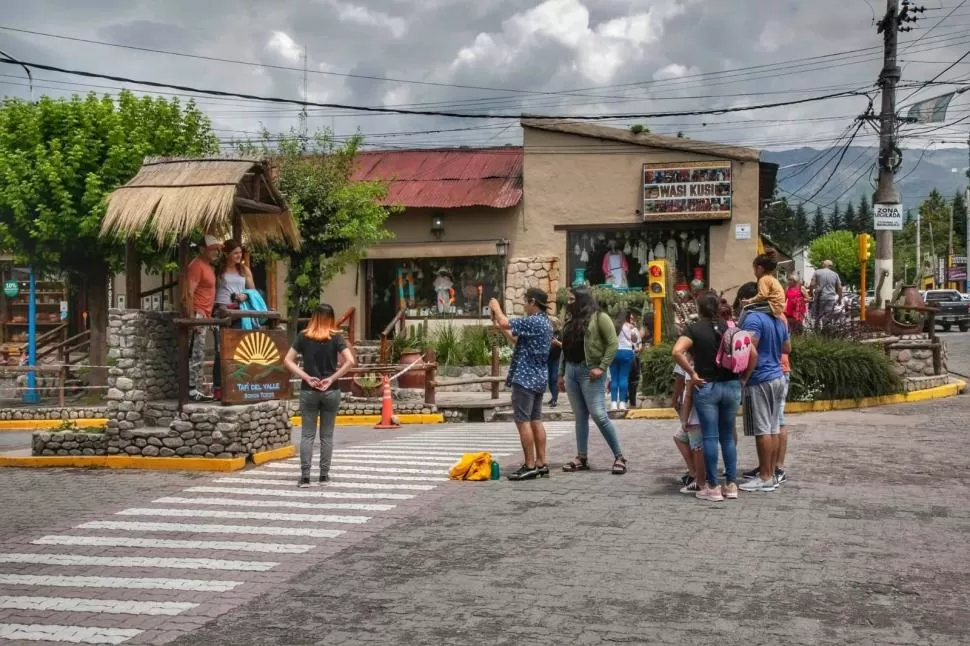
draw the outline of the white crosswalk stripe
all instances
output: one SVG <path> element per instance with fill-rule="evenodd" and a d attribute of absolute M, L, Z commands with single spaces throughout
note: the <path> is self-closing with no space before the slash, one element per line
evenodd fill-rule
<path fill-rule="evenodd" d="M 220 580 L 220 575 L 258 582 L 269 572 L 290 573 L 282 565 L 293 560 L 288 557 L 344 545 L 336 538 L 360 532 L 375 518 L 392 510 L 398 515 L 413 500 L 448 483 L 448 469 L 465 454 L 487 451 L 501 461 L 522 451 L 513 425 L 459 424 L 409 434 L 388 436 L 380 441 L 338 448 L 333 452 L 330 483 L 299 489 L 300 458 L 294 457 L 230 474 L 213 476 L 177 492 L 76 525 L 73 529 L 24 541 L 30 548 L 18 549 L 8 542 L 0 558 L 0 625 L 0 644 L 37 642 L 101 644 L 152 643 L 142 632 L 156 629 L 161 618 L 203 612 L 209 598 L 235 590 L 233 600 L 247 594 L 245 582 Z M 116 576 L 92 576 L 106 572 L 137 574 L 144 572 L 196 574 L 199 578 Z M 573 423 L 546 424 L 549 439 L 572 433 Z M 159 591 L 134 602 L 111 590 Z M 315 446 L 312 462 L 312 475 L 319 474 L 318 450 Z M 114 617 L 113 622 L 98 628 L 97 616 Z M 117 625 L 121 614 L 126 628 L 109 628 Z"/>

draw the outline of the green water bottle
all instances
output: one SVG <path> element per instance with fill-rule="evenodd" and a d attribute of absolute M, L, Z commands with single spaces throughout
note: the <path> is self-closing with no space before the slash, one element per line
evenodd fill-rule
<path fill-rule="evenodd" d="M 491 467 L 490 480 L 500 480 L 500 466 L 498 462 L 493 460 L 491 463 Z"/>

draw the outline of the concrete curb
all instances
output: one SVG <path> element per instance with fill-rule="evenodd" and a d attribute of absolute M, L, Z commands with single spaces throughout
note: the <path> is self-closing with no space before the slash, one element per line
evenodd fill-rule
<path fill-rule="evenodd" d="M 785 415 L 876 407 L 891 405 L 920 402 L 953 397 L 965 391 L 967 385 L 964 381 L 955 379 L 950 383 L 939 387 L 899 394 L 858 399 L 836 400 L 824 400 L 809 402 L 787 402 L 785 408 Z M 672 409 L 637 409 L 628 411 L 625 419 L 651 420 L 670 420 L 678 418 L 678 414 Z"/>
<path fill-rule="evenodd" d="M 150 457 L 120 455 L 102 456 L 21 456 L 0 454 L 0 467 L 41 468 L 89 468 L 208 472 L 232 472 L 244 469 L 247 464 L 247 457 L 221 458 Z M 254 464 L 260 465 L 271 461 L 290 458 L 296 454 L 296 446 L 288 445 L 277 449 L 256 453 L 251 456 Z"/>
<path fill-rule="evenodd" d="M 88 418 L 82 419 L 13 420 L 0 420 L 0 432 L 7 431 L 15 432 L 52 430 L 66 421 L 75 424 L 78 429 L 103 428 L 109 420 L 105 418 Z M 400 414 L 396 415 L 401 425 L 428 424 L 439 424 L 444 423 L 444 415 L 440 413 L 430 414 Z M 365 426 L 377 424 L 381 419 L 379 415 L 339 415 L 336 419 L 337 426 Z M 292 416 L 291 421 L 294 427 L 301 427 L 301 416 Z"/>

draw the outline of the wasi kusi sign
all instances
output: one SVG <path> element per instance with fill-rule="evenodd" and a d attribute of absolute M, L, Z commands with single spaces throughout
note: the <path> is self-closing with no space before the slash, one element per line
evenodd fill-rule
<path fill-rule="evenodd" d="M 732 163 L 726 162 L 688 162 L 644 164 L 642 176 L 643 184 L 643 220 L 648 221 L 662 221 L 730 219 L 732 206 Z"/>

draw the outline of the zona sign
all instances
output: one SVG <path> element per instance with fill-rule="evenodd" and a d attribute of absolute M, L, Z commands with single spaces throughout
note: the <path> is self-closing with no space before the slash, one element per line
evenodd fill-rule
<path fill-rule="evenodd" d="M 903 228 L 903 209 L 901 204 L 873 204 L 873 210 L 874 230 L 884 230 L 901 231 Z"/>

